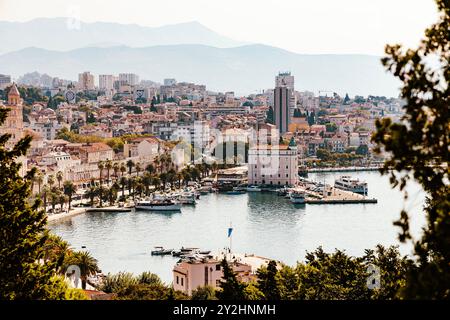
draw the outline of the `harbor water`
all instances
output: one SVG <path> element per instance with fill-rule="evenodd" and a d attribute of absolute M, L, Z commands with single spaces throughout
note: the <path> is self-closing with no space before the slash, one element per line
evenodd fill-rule
<path fill-rule="evenodd" d="M 103 273 L 123 271 L 137 273 L 148 271 L 156 273 L 167 283 L 172 282 L 172 268 L 178 259 L 170 256 L 151 256 L 151 250 L 156 246 L 177 249 L 183 247 L 198 247 L 205 250 L 218 251 L 230 245 L 230 240 L 227 236 L 227 228 L 232 224 L 233 229 L 231 242 L 232 250 L 241 253 L 251 253 L 281 261 L 291 266 L 304 259 L 305 253 L 321 246 L 327 251 L 332 251 L 336 248 L 344 250 L 351 255 L 363 255 L 365 249 L 374 248 L 377 244 L 390 245 L 400 245 L 400 249 L 403 254 L 411 254 L 412 245 L 400 244 L 397 239 L 399 229 L 393 225 L 402 209 L 408 210 L 411 217 L 410 223 L 413 236 L 419 237 L 425 220 L 422 209 L 425 195 L 419 186 L 414 183 L 408 184 L 409 199 L 405 202 L 400 191 L 391 189 L 388 176 L 382 176 L 377 172 L 353 172 L 345 174 L 367 181 L 369 190 L 368 196 L 379 199 L 377 204 L 361 204 L 293 205 L 288 200 L 273 193 L 255 192 L 237 195 L 217 194 L 202 195 L 196 206 L 183 206 L 182 211 L 177 213 L 135 211 L 120 213 L 88 213 L 50 224 L 50 230 L 69 242 L 74 249 L 80 250 L 83 245 L 98 261 Z M 333 184 L 335 179 L 344 173 L 311 173 L 308 178 L 317 181 Z"/>

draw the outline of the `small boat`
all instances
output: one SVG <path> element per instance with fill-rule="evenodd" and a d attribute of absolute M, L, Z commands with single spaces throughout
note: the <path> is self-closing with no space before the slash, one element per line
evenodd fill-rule
<path fill-rule="evenodd" d="M 196 200 L 197 198 L 195 194 L 193 193 L 184 193 L 179 197 L 179 201 L 181 204 L 188 205 L 194 205 L 197 203 Z"/>
<path fill-rule="evenodd" d="M 163 199 L 163 200 L 141 201 L 136 204 L 135 208 L 138 210 L 159 211 L 180 211 L 181 209 L 181 204 L 173 200 L 167 199 Z"/>
<path fill-rule="evenodd" d="M 341 176 L 339 179 L 335 180 L 335 182 L 334 187 L 342 190 L 349 191 L 360 194 L 365 195 L 367 195 L 368 191 L 368 188 L 367 183 L 356 178 L 352 178 L 351 176 Z"/>
<path fill-rule="evenodd" d="M 288 191 L 286 188 L 282 188 L 280 189 L 279 189 L 276 191 L 278 196 L 283 196 L 283 197 L 287 195 Z"/>
<path fill-rule="evenodd" d="M 261 192 L 262 190 L 261 188 L 255 185 L 250 185 L 252 186 L 248 186 L 246 189 L 247 192 Z"/>
<path fill-rule="evenodd" d="M 172 254 L 173 250 L 174 249 L 165 249 L 162 247 L 158 246 L 153 248 L 156 249 L 151 251 L 151 255 L 168 255 Z"/>
<path fill-rule="evenodd" d="M 296 204 L 304 204 L 306 203 L 305 198 L 305 193 L 300 191 L 292 191 L 290 194 L 290 199 L 291 203 Z"/>

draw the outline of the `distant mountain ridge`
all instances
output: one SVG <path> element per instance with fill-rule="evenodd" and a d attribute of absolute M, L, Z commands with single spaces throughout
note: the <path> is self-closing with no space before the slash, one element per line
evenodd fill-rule
<path fill-rule="evenodd" d="M 121 45 L 132 47 L 145 47 L 159 45 L 194 44 L 201 44 L 219 47 L 230 47 L 243 45 L 243 42 L 239 42 L 218 34 L 197 22 L 189 22 L 158 27 L 147 27 L 134 24 L 124 24 L 105 22 L 86 23 L 86 22 L 75 23 L 67 18 L 38 18 L 25 22 L 18 22 L 0 21 L 0 37 L 1 41 L 0 54 L 18 50 L 29 47 L 38 47 L 51 50 L 64 51 L 100 44 Z"/>
<path fill-rule="evenodd" d="M 103 47 L 89 47 L 66 51 L 56 51 L 32 47 L 0 55 L 0 72 L 17 77 L 27 72 L 36 71 L 67 79 L 77 79 L 77 74 L 83 71 L 90 71 L 95 74 L 116 74 L 122 72 L 135 72 L 142 78 L 159 82 L 164 78 L 175 78 L 179 81 L 188 81 L 206 85 L 208 90 L 219 91 L 233 90 L 239 95 L 259 92 L 263 89 L 273 88 L 275 75 L 280 71 L 290 70 L 295 77 L 295 86 L 297 90 L 308 90 L 316 92 L 320 90 L 330 90 L 341 94 L 398 96 L 399 83 L 394 77 L 386 73 L 377 56 L 350 54 L 346 55 L 313 55 L 298 54 L 274 47 L 256 44 L 229 48 L 219 48 L 211 46 L 195 44 L 184 44 L 180 45 L 162 45 L 139 48 L 132 48 L 127 46 Z"/>

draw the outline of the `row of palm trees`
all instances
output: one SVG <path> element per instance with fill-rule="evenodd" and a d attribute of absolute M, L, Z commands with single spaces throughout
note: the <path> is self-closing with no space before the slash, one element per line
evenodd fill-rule
<path fill-rule="evenodd" d="M 48 203 L 50 203 L 54 212 L 57 205 L 60 205 L 62 211 L 64 206 L 67 202 L 70 211 L 73 196 L 76 192 L 76 187 L 72 181 L 63 181 L 63 173 L 59 171 L 54 175 L 49 175 L 47 179 L 47 184 L 43 186 L 44 180 L 44 176 L 42 172 L 38 170 L 34 177 L 34 181 L 38 186 L 38 195 L 43 201 L 44 210 L 46 210 Z"/>
<path fill-rule="evenodd" d="M 101 207 L 107 201 L 111 206 L 116 202 L 119 195 L 123 201 L 125 198 L 125 190 L 128 190 L 128 195 L 133 197 L 145 195 L 148 196 L 152 190 L 166 189 L 169 184 L 173 188 L 180 188 L 184 185 L 187 186 L 190 181 L 198 181 L 207 176 L 212 172 L 216 173 L 220 166 L 215 163 L 211 164 L 205 163 L 190 165 L 178 171 L 172 160 L 171 156 L 167 152 L 155 157 L 153 163 L 149 164 L 144 168 L 141 163 L 129 160 L 125 163 L 114 162 L 110 160 L 98 162 L 98 167 L 100 171 L 99 180 L 99 185 L 93 179 L 85 195 L 93 205 L 97 198 Z M 34 178 L 38 188 L 38 194 L 43 201 L 44 208 L 46 209 L 48 204 L 52 205 L 53 213 L 59 204 L 62 211 L 64 206 L 68 203 L 68 209 L 71 210 L 72 199 L 77 189 L 72 181 L 64 181 L 64 177 L 61 171 L 57 172 L 56 175 L 49 175 L 47 179 L 47 184 L 43 185 L 44 181 L 44 176 L 42 172 L 38 171 Z M 106 172 L 106 186 L 104 182 Z"/>

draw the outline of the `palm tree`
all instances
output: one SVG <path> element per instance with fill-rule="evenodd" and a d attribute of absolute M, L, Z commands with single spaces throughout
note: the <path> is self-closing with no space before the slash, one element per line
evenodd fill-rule
<path fill-rule="evenodd" d="M 61 212 L 63 211 L 63 207 L 66 202 L 68 201 L 68 197 L 63 193 L 59 193 L 59 203 L 61 207 Z"/>
<path fill-rule="evenodd" d="M 61 189 L 61 183 L 63 179 L 63 173 L 60 171 L 58 171 L 56 175 L 56 178 L 58 182 L 58 189 L 62 190 Z"/>
<path fill-rule="evenodd" d="M 178 182 L 177 183 L 178 188 L 181 188 L 181 181 L 183 177 L 183 175 L 179 172 L 178 171 L 175 175 L 174 179 Z"/>
<path fill-rule="evenodd" d="M 100 185 L 102 185 L 102 173 L 104 168 L 104 164 L 103 161 L 99 161 L 98 164 L 99 173 Z"/>
<path fill-rule="evenodd" d="M 107 196 L 109 203 L 110 206 L 114 205 L 115 202 L 117 198 L 117 194 L 120 187 L 117 183 L 115 183 L 108 189 L 107 190 Z"/>
<path fill-rule="evenodd" d="M 155 189 L 159 189 L 159 188 L 161 184 L 161 179 L 157 176 L 155 175 L 152 180 L 152 183 L 155 188 Z"/>
<path fill-rule="evenodd" d="M 76 191 L 76 187 L 73 183 L 72 181 L 65 181 L 63 186 L 64 194 L 68 197 L 69 211 L 71 210 L 71 206 L 72 198 L 73 195 Z"/>
<path fill-rule="evenodd" d="M 67 262 L 67 264 L 79 266 L 80 270 L 80 277 L 82 285 L 82 289 L 85 290 L 86 288 L 87 278 L 91 275 L 93 275 L 100 271 L 98 265 L 98 261 L 87 251 L 77 251 L 72 253 Z"/>
<path fill-rule="evenodd" d="M 71 252 L 70 248 L 69 243 L 64 240 L 59 236 L 49 233 L 47 238 L 44 244 L 44 254 L 43 259 L 46 261 L 55 261 L 58 265 L 58 270 L 62 265 L 65 259 Z"/>
<path fill-rule="evenodd" d="M 156 173 L 159 173 L 160 171 L 160 165 L 161 163 L 160 156 L 156 156 L 153 161 L 155 165 Z"/>
<path fill-rule="evenodd" d="M 51 192 L 50 197 L 53 214 L 55 212 L 55 208 L 56 206 L 60 201 L 60 197 L 59 193 L 55 192 Z"/>
<path fill-rule="evenodd" d="M 163 186 L 163 190 L 167 189 L 166 188 L 166 186 L 168 179 L 168 173 L 164 172 L 160 174 L 159 177 L 161 179 Z"/>
<path fill-rule="evenodd" d="M 50 188 L 48 186 L 44 186 L 42 189 L 42 195 L 44 208 L 44 212 L 46 212 L 47 208 L 48 197 L 50 192 Z"/>
<path fill-rule="evenodd" d="M 119 163 L 115 162 L 114 161 L 113 167 L 114 175 L 117 182 L 118 178 L 118 174 L 120 170 L 120 166 Z"/>
<path fill-rule="evenodd" d="M 105 164 L 105 167 L 107 171 L 107 183 L 109 186 L 110 178 L 110 171 L 112 168 L 112 164 L 111 160 L 107 160 Z"/>
<path fill-rule="evenodd" d="M 55 180 L 54 175 L 49 175 L 47 179 L 47 182 L 50 187 L 51 190 L 53 186 L 55 182 Z"/>
<path fill-rule="evenodd" d="M 146 170 L 148 173 L 153 174 L 156 172 L 155 167 L 151 164 L 150 164 L 146 166 Z"/>
<path fill-rule="evenodd" d="M 100 209 L 103 205 L 103 200 L 106 194 L 106 189 L 101 184 L 97 189 L 97 195 L 99 199 L 99 203 Z"/>
<path fill-rule="evenodd" d="M 149 188 L 152 183 L 152 178 L 153 180 L 152 174 L 145 172 L 142 178 L 142 182 L 145 188 L 145 193 L 147 197 L 149 194 Z"/>
<path fill-rule="evenodd" d="M 189 168 L 186 168 L 182 169 L 181 173 L 183 180 L 184 184 L 187 186 L 189 181 L 191 180 L 191 174 Z"/>
<path fill-rule="evenodd" d="M 136 172 L 138 177 L 139 177 L 139 174 L 141 170 L 141 165 L 138 161 L 135 165 Z"/>
<path fill-rule="evenodd" d="M 33 186 L 34 188 L 34 183 L 37 183 L 38 185 L 38 195 L 40 195 L 41 191 L 41 186 L 43 182 L 43 177 L 42 172 L 38 169 L 37 168 L 35 175 L 33 177 Z"/>
<path fill-rule="evenodd" d="M 121 177 L 123 177 L 125 172 L 126 172 L 126 166 L 122 163 L 120 166 Z"/>
<path fill-rule="evenodd" d="M 122 191 L 122 198 L 125 198 L 124 193 L 125 189 L 125 185 L 126 187 L 128 180 L 127 182 L 127 178 L 122 176 L 119 183 L 120 183 Z"/>
<path fill-rule="evenodd" d="M 133 161 L 131 159 L 129 160 L 128 160 L 126 164 L 128 168 L 129 172 L 129 175 L 131 175 L 132 171 L 132 169 L 135 165 Z"/>
<path fill-rule="evenodd" d="M 94 201 L 96 196 L 97 196 L 97 189 L 96 187 L 91 185 L 87 191 L 86 194 L 86 196 L 90 199 L 90 203 L 91 207 L 94 205 Z"/>

